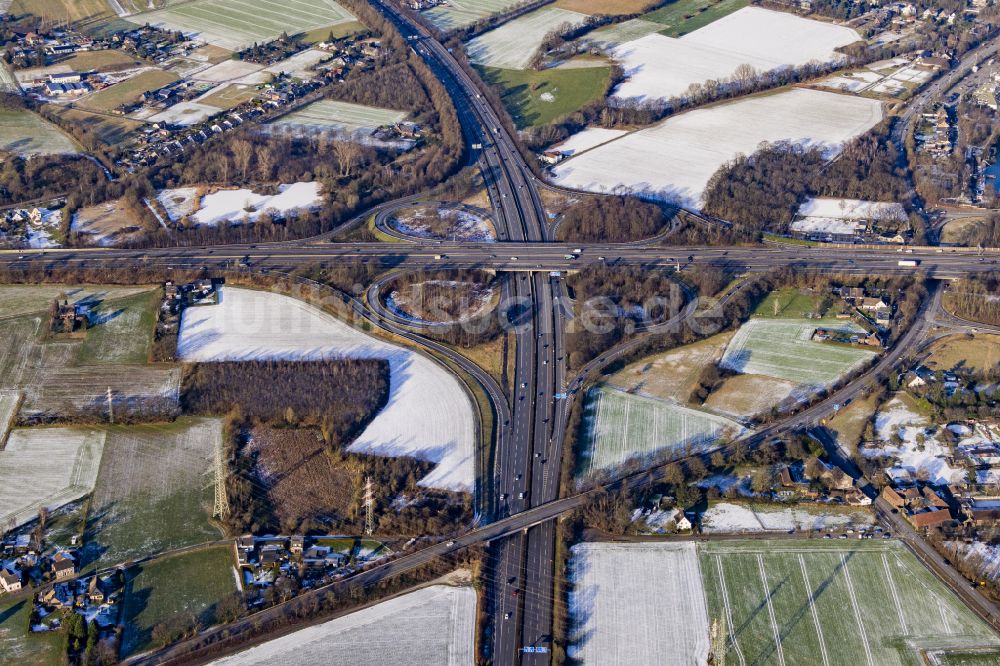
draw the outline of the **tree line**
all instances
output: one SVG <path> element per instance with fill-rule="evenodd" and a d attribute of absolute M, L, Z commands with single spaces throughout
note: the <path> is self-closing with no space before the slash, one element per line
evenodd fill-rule
<path fill-rule="evenodd" d="M 557 238 L 562 241 L 597 242 L 630 242 L 652 237 L 663 231 L 669 223 L 669 219 L 663 208 L 655 204 L 646 202 L 634 196 L 613 195 L 611 196 L 588 196 L 573 204 L 565 211 L 557 229 Z"/>

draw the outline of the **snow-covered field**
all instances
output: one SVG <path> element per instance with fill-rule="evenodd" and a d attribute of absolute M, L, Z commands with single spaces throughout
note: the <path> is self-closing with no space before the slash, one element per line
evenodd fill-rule
<path fill-rule="evenodd" d="M 797 212 L 798 216 L 807 217 L 832 218 L 850 220 L 860 220 L 881 219 L 900 216 L 905 218 L 906 214 L 901 204 L 893 202 L 877 202 L 854 199 L 821 197 L 819 198 L 810 198 L 800 206 Z"/>
<path fill-rule="evenodd" d="M 211 662 L 215 666 L 252 666 L 268 664 L 335 664 L 339 666 L 367 666 L 371 664 L 386 666 L 414 666 L 424 664 L 438 666 L 465 666 L 475 663 L 475 625 L 477 594 L 471 587 L 436 585 L 403 595 L 325 623 L 304 629 L 260 645 L 243 652 Z"/>
<path fill-rule="evenodd" d="M 701 517 L 702 527 L 705 532 L 737 532 L 807 530 L 820 530 L 852 526 L 871 525 L 874 521 L 872 513 L 861 510 L 847 512 L 836 510 L 825 511 L 820 507 L 791 506 L 787 507 L 758 506 L 742 503 L 719 502 L 712 505 Z"/>
<path fill-rule="evenodd" d="M 797 66 L 813 61 L 830 61 L 841 57 L 834 49 L 862 39 L 853 29 L 757 7 L 746 7 L 679 38 L 653 34 L 620 45 L 612 51 L 612 56 L 620 62 L 628 78 L 615 91 L 616 98 L 650 99 L 682 96 L 692 83 L 730 79 L 740 65 L 748 64 L 760 73 L 784 66 Z"/>
<path fill-rule="evenodd" d="M 553 7 L 543 7 L 506 23 L 473 39 L 466 44 L 466 52 L 471 62 L 482 65 L 510 69 L 523 69 L 527 68 L 546 35 L 556 29 L 564 25 L 576 26 L 582 24 L 588 16 L 580 13 Z"/>
<path fill-rule="evenodd" d="M 589 127 L 550 147 L 549 150 L 558 151 L 568 157 L 596 147 L 626 134 L 626 130 L 619 130 L 594 127 Z"/>
<path fill-rule="evenodd" d="M 457 379 L 448 371 L 423 354 L 378 340 L 299 300 L 276 293 L 225 287 L 218 305 L 185 309 L 178 344 L 178 358 L 188 361 L 267 359 L 372 358 L 387 359 L 390 365 L 390 393 L 387 404 L 349 448 L 354 452 L 390 456 L 406 455 L 437 463 L 435 469 L 419 483 L 424 486 L 463 491 L 472 490 L 475 474 L 475 419 L 469 398 Z"/>
<path fill-rule="evenodd" d="M 898 467 L 915 475 L 925 475 L 931 484 L 946 484 L 960 482 L 966 477 L 964 468 L 950 466 L 947 461 L 951 454 L 950 448 L 938 440 L 937 431 L 928 419 L 914 411 L 908 402 L 897 396 L 882 406 L 876 415 L 875 424 L 876 435 L 881 445 L 877 447 L 863 447 L 859 450 L 867 457 L 893 456 L 899 460 Z M 901 438 L 898 445 L 893 442 L 894 434 Z"/>
<path fill-rule="evenodd" d="M 570 596 L 570 612 L 572 621 L 570 655 L 585 666 L 636 666 L 642 664 L 667 664 L 690 665 L 706 663 L 709 649 L 709 618 L 696 544 L 692 543 L 582 543 L 572 547 L 571 572 L 574 588 Z"/>
<path fill-rule="evenodd" d="M 196 125 L 223 111 L 218 108 L 210 105 L 193 102 L 180 102 L 162 112 L 150 117 L 147 122 L 154 123 L 163 123 L 185 127 Z"/>
<path fill-rule="evenodd" d="M 33 519 L 42 506 L 53 509 L 84 496 L 93 490 L 100 464 L 105 438 L 104 431 L 59 427 L 55 428 L 12 429 L 5 448 L 0 451 L 0 524 L 7 525 L 11 521 L 17 526 Z"/>
<path fill-rule="evenodd" d="M 367 135 L 379 127 L 404 121 L 406 112 L 331 100 L 321 100 L 280 118 L 269 126 L 279 128 L 287 127 L 315 131 L 331 130 L 350 135 Z"/>
<path fill-rule="evenodd" d="M 728 419 L 663 400 L 626 393 L 617 389 L 604 387 L 592 390 L 588 397 L 584 415 L 588 446 L 584 456 L 587 460 L 587 471 L 616 468 L 634 457 L 654 454 L 663 450 L 706 446 L 724 437 L 731 437 L 743 432 L 742 426 Z"/>
<path fill-rule="evenodd" d="M 263 66 L 255 63 L 239 60 L 227 60 L 218 64 L 203 70 L 191 77 L 194 80 L 215 83 L 219 83 L 233 81 L 252 75 L 261 70 Z"/>
<path fill-rule="evenodd" d="M 212 226 L 225 222 L 240 223 L 246 220 L 256 220 L 263 212 L 270 211 L 282 215 L 315 207 L 321 203 L 320 184 L 315 181 L 279 185 L 277 195 L 262 195 L 246 189 L 220 190 L 202 197 L 196 213 L 197 193 L 196 188 L 182 188 L 163 190 L 156 197 L 166 210 L 171 221 L 176 221 L 191 213 L 194 223 Z"/>
<path fill-rule="evenodd" d="M 753 154 L 762 142 L 787 141 L 826 148 L 832 157 L 846 141 L 868 130 L 882 119 L 881 103 L 875 100 L 806 89 L 795 89 L 777 94 L 750 98 L 729 104 L 696 110 L 671 117 L 659 124 L 627 135 L 554 166 L 555 182 L 562 186 L 606 193 L 623 187 L 647 197 L 697 206 L 712 175 L 728 161 L 740 154 Z"/>
<path fill-rule="evenodd" d="M 720 364 L 724 368 L 745 374 L 759 374 L 813 386 L 826 386 L 875 356 L 874 352 L 858 347 L 817 342 L 810 339 L 817 327 L 856 332 L 864 331 L 850 322 L 838 320 L 752 319 L 740 327 L 728 346 Z"/>

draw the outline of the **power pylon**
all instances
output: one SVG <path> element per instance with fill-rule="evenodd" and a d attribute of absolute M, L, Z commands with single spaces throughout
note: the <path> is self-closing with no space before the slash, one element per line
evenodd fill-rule
<path fill-rule="evenodd" d="M 375 503 L 374 494 L 374 489 L 371 477 L 366 476 L 365 481 L 365 488 L 363 500 L 366 512 L 365 523 L 365 534 L 371 536 L 374 531 L 374 507 Z"/>

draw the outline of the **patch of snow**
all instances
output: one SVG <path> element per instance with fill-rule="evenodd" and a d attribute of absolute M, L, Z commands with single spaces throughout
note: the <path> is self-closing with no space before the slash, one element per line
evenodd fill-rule
<path fill-rule="evenodd" d="M 193 187 L 185 187 L 163 190 L 157 196 L 157 200 L 164 208 L 170 221 L 175 222 L 179 221 L 196 210 L 198 199 L 198 189 Z"/>
<path fill-rule="evenodd" d="M 937 485 L 961 482 L 965 477 L 965 469 L 951 467 L 946 460 L 951 454 L 950 448 L 940 442 L 926 418 L 910 410 L 897 396 L 887 403 L 876 415 L 875 428 L 880 445 L 876 447 L 864 447 L 860 449 L 863 455 L 870 457 L 892 456 L 899 459 L 899 467 L 915 475 L 926 474 L 929 483 Z M 891 442 L 896 434 L 900 437 L 900 444 L 896 445 Z"/>
<path fill-rule="evenodd" d="M 427 356 L 377 339 L 297 299 L 280 294 L 228 287 L 222 288 L 220 304 L 186 309 L 183 314 L 178 341 L 178 357 L 186 361 L 273 359 L 373 358 L 386 359 L 390 366 L 390 392 L 387 404 L 350 446 L 349 451 L 384 456 L 409 456 L 436 463 L 436 467 L 419 482 L 421 486 L 469 492 L 473 487 L 475 475 L 475 421 L 469 397 L 455 376 Z"/>
<path fill-rule="evenodd" d="M 224 222 L 239 223 L 245 220 L 254 221 L 267 210 L 283 215 L 293 211 L 313 208 L 321 203 L 320 183 L 313 181 L 279 185 L 279 194 L 273 196 L 257 194 L 247 189 L 220 190 L 202 197 L 198 210 L 192 215 L 195 223 L 213 226 Z M 171 221 L 177 221 L 193 211 L 197 191 L 193 187 L 161 191 L 157 198 L 167 211 Z"/>

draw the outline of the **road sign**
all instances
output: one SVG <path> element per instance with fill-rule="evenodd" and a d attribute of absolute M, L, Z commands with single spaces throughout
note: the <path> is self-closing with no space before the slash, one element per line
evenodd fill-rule
<path fill-rule="evenodd" d="M 544 654 L 548 653 L 547 647 L 524 646 L 522 649 L 522 652 L 527 653 L 533 653 Z"/>
<path fill-rule="evenodd" d="M 558 400 L 563 399 L 567 397 L 566 393 L 558 393 L 553 397 Z"/>

